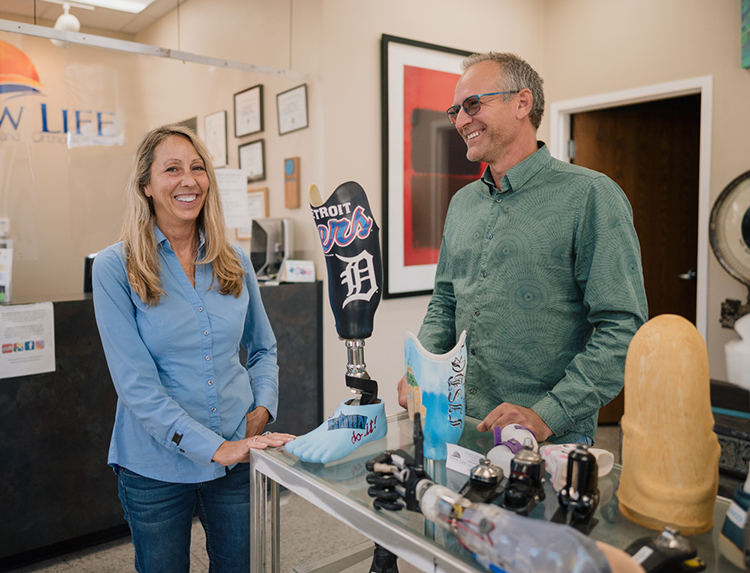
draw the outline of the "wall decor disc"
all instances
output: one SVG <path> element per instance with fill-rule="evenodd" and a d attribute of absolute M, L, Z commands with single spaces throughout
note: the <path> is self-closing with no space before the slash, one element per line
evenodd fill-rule
<path fill-rule="evenodd" d="M 730 275 L 750 288 L 750 170 L 735 178 L 722 192 L 713 206 L 710 218 L 709 235 L 712 248 L 719 262 Z"/>

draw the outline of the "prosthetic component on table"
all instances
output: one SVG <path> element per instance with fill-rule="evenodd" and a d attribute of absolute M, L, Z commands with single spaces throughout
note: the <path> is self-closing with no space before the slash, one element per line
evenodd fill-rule
<path fill-rule="evenodd" d="M 659 573 L 671 571 L 679 571 L 684 572 L 693 570 L 698 571 L 705 569 L 705 563 L 696 558 L 697 552 L 696 548 L 674 528 L 666 527 L 661 533 L 637 539 L 626 549 L 627 553 L 633 556 L 633 560 L 644 568 L 647 573 Z"/>
<path fill-rule="evenodd" d="M 553 522 L 564 523 L 573 527 L 585 534 L 589 534 L 591 529 L 596 525 L 597 521 L 593 516 L 600 500 L 600 496 L 597 484 L 598 471 L 596 457 L 588 451 L 588 445 L 578 444 L 575 450 L 568 455 L 567 474 L 566 485 L 560 491 L 558 495 L 559 507 L 552 519 Z"/>
<path fill-rule="evenodd" d="M 424 440 L 424 456 L 429 459 L 442 460 L 447 459 L 447 443 L 456 444 L 463 433 L 465 418 L 465 374 L 467 366 L 466 335 L 464 330 L 453 348 L 444 354 L 435 354 L 427 351 L 412 332 L 407 332 L 404 344 L 407 388 L 407 407 L 411 420 L 418 411 L 423 422 Z"/>
<path fill-rule="evenodd" d="M 631 521 L 652 529 L 661 530 L 666 526 L 678 527 L 685 535 L 704 533 L 713 527 L 713 512 L 718 486 L 718 463 L 721 449 L 713 429 L 714 421 L 711 408 L 708 361 L 705 343 L 693 324 L 681 317 L 674 315 L 661 315 L 650 320 L 636 333 L 628 349 L 625 371 L 625 406 L 623 419 L 622 471 L 618 493 L 620 511 Z"/>
<path fill-rule="evenodd" d="M 545 462 L 538 453 L 533 450 L 531 441 L 527 439 L 523 449 L 517 453 L 511 462 L 510 473 L 504 495 L 500 504 L 506 509 L 524 516 L 528 516 L 538 502 L 545 499 L 544 485 L 545 481 Z"/>

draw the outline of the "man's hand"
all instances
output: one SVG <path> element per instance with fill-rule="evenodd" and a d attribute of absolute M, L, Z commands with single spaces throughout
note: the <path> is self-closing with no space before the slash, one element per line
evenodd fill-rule
<path fill-rule="evenodd" d="M 262 406 L 259 406 L 246 415 L 246 437 L 249 438 L 261 434 L 266 424 L 270 418 L 270 414 L 266 408 Z"/>
<path fill-rule="evenodd" d="M 398 381 L 398 403 L 402 408 L 407 409 L 407 387 L 406 374 Z"/>
<path fill-rule="evenodd" d="M 531 409 L 508 403 L 503 403 L 492 411 L 476 428 L 480 431 L 488 431 L 496 427 L 502 428 L 513 423 L 521 425 L 532 431 L 539 442 L 546 440 L 553 432 L 535 411 Z"/>

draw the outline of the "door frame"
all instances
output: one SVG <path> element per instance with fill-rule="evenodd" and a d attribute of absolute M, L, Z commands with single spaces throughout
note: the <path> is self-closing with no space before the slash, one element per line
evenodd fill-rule
<path fill-rule="evenodd" d="M 696 312 L 696 328 L 707 341 L 708 274 L 710 198 L 710 182 L 713 76 L 703 76 L 694 78 L 589 96 L 556 102 L 550 105 L 550 151 L 553 157 L 570 163 L 568 144 L 570 137 L 571 115 L 577 113 L 694 94 L 701 94 L 701 100 L 698 217 L 697 273 Z"/>

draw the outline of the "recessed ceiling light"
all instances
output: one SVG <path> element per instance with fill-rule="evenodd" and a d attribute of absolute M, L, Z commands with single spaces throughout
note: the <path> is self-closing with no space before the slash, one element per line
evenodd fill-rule
<path fill-rule="evenodd" d="M 104 8 L 127 12 L 136 14 L 140 12 L 151 4 L 154 0 L 83 0 L 82 3 Z"/>
<path fill-rule="evenodd" d="M 155 0 L 75 0 L 74 2 L 70 2 L 71 6 L 83 7 L 82 5 L 94 6 L 136 14 L 140 12 L 151 4 Z M 45 0 L 54 3 L 62 4 L 63 0 Z"/>

